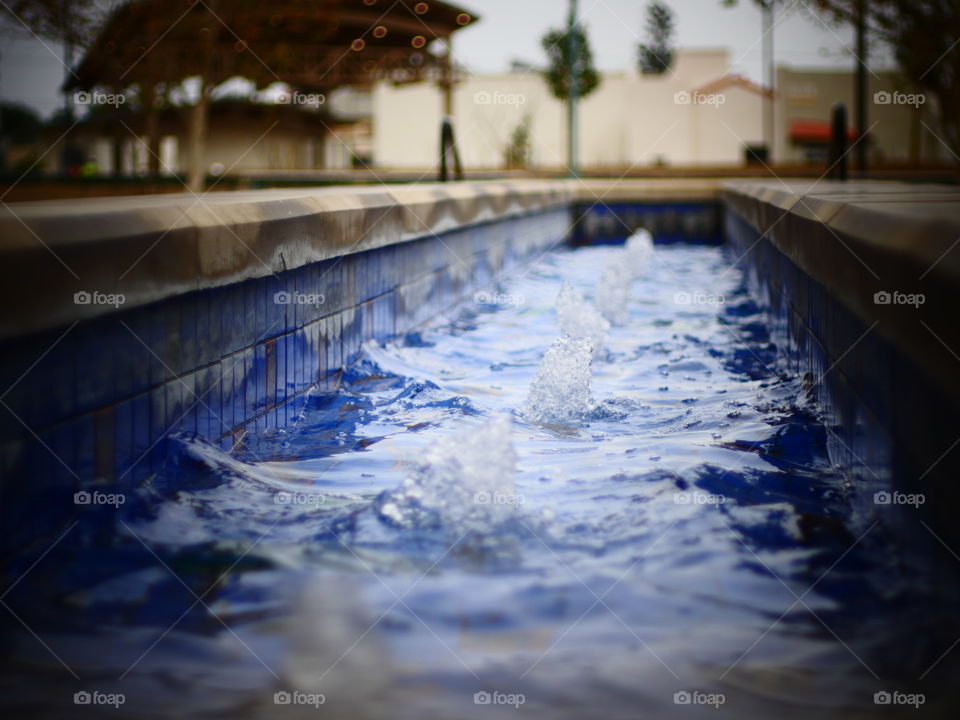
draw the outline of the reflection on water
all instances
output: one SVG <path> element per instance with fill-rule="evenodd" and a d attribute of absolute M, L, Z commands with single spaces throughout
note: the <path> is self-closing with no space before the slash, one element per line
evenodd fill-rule
<path fill-rule="evenodd" d="M 873 520 L 852 514 L 848 486 L 826 458 L 826 433 L 799 380 L 781 371 L 764 319 L 715 248 L 651 248 L 641 241 L 631 247 L 556 252 L 502 288 L 524 303 L 462 307 L 454 317 L 385 345 L 370 344 L 345 374 L 340 392 L 314 396 L 296 427 L 247 438 L 234 457 L 189 436 L 170 440 L 168 467 L 104 523 L 111 532 L 84 529 L 57 545 L 6 599 L 47 646 L 18 626 L 8 634 L 12 655 L 5 704 L 30 717 L 263 717 L 440 718 L 725 717 L 738 718 L 875 717 L 875 691 L 925 692 L 924 707 L 884 707 L 884 716 L 945 717 L 950 700 L 944 686 L 957 664 L 948 656 L 921 684 L 917 680 L 958 634 L 955 620 L 940 615 Z M 121 708 L 72 704 L 77 692 L 123 693 Z M 565 331 L 591 340 L 561 337 L 555 305 L 564 281 L 559 310 Z"/>

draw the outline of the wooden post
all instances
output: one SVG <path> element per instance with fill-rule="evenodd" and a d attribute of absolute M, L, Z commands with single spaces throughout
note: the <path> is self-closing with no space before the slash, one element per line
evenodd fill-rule
<path fill-rule="evenodd" d="M 204 152 L 208 127 L 210 94 L 213 90 L 209 76 L 212 70 L 219 32 L 222 25 L 215 14 L 218 4 L 212 1 L 205 7 L 209 16 L 207 25 L 201 29 L 203 57 L 201 67 L 199 93 L 197 102 L 190 111 L 188 124 L 189 144 L 189 161 L 187 179 L 187 185 L 190 192 L 199 193 L 203 191 L 205 186 L 206 170 L 204 159 Z"/>
<path fill-rule="evenodd" d="M 148 175 L 153 178 L 160 176 L 160 139 L 159 114 L 156 105 L 157 96 L 155 83 L 146 81 L 143 85 L 143 107 L 145 115 L 145 129 L 147 137 L 148 155 Z"/>
<path fill-rule="evenodd" d="M 445 43 L 446 51 L 443 64 L 443 77 L 441 84 L 443 95 L 443 112 L 446 117 L 452 118 L 454 113 L 454 104 L 453 100 L 454 78 L 453 53 L 452 44 L 452 35 L 448 35 L 445 39 Z"/>
<path fill-rule="evenodd" d="M 190 110 L 188 126 L 189 142 L 189 164 L 187 186 L 190 192 L 199 193 L 204 190 L 206 174 L 206 169 L 204 161 L 204 151 L 207 132 L 209 105 L 209 89 L 204 78 L 201 78 L 198 101 Z"/>

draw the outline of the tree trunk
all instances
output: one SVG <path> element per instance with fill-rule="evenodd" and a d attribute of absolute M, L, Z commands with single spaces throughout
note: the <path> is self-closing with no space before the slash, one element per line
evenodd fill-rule
<path fill-rule="evenodd" d="M 914 165 L 918 165 L 921 161 L 921 138 L 922 106 L 918 106 L 911 112 L 910 129 L 909 156 L 909 162 Z"/>
<path fill-rule="evenodd" d="M 199 193 L 203 191 L 205 185 L 206 169 L 204 159 L 204 152 L 208 121 L 209 99 L 209 90 L 205 82 L 202 78 L 197 102 L 190 111 L 189 122 L 189 164 L 187 185 L 190 192 Z"/>
<path fill-rule="evenodd" d="M 113 138 L 113 158 L 112 156 L 113 164 L 112 173 L 114 177 L 118 178 L 124 176 L 123 159 L 124 140 L 129 136 L 116 131 Z"/>
<path fill-rule="evenodd" d="M 143 87 L 143 104 L 145 116 L 145 128 L 147 137 L 148 155 L 148 177 L 155 178 L 160 175 L 160 139 L 159 114 L 156 104 L 156 86 L 151 82 L 146 82 Z"/>

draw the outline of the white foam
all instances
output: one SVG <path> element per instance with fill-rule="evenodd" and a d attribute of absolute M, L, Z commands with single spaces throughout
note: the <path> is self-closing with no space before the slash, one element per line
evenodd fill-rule
<path fill-rule="evenodd" d="M 634 277 L 640 277 L 646 273 L 652 261 L 655 250 L 652 235 L 647 229 L 640 228 L 626 242 L 625 247 L 627 258 L 627 263 Z"/>
<path fill-rule="evenodd" d="M 610 324 L 596 309 L 593 305 L 585 300 L 580 292 L 570 284 L 565 282 L 562 287 L 556 302 L 558 321 L 561 332 L 565 335 L 576 338 L 586 338 L 593 344 L 593 357 L 598 357 L 603 351 L 609 329 Z"/>
<path fill-rule="evenodd" d="M 515 487 L 516 457 L 512 442 L 512 421 L 507 415 L 481 425 L 473 425 L 438 441 L 429 447 L 415 473 L 405 479 L 397 489 L 381 494 L 375 505 L 380 518 L 392 525 L 407 528 L 447 529 L 455 533 L 486 532 L 513 516 L 522 500 Z"/>
<path fill-rule="evenodd" d="M 588 339 L 565 336 L 555 341 L 546 353 L 539 369 L 532 382 L 527 400 L 522 410 L 522 415 L 530 421 L 544 424 L 577 425 L 594 407 L 591 391 L 591 363 L 593 347 Z"/>
<path fill-rule="evenodd" d="M 627 306 L 634 277 L 629 267 L 619 257 L 608 262 L 602 273 L 597 286 L 595 297 L 597 307 L 602 315 L 611 325 L 618 326 L 625 325 L 629 318 Z"/>

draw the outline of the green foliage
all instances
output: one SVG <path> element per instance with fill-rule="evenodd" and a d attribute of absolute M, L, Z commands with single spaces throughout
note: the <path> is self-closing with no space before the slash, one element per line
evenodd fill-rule
<path fill-rule="evenodd" d="M 5 139 L 15 144 L 25 144 L 34 142 L 39 139 L 42 126 L 42 122 L 35 112 L 25 106 L 18 104 L 3 102 L 0 106 L 0 134 Z"/>
<path fill-rule="evenodd" d="M 548 69 L 544 72 L 544 76 L 553 95 L 560 100 L 566 100 L 570 93 L 570 48 L 569 35 L 566 30 L 552 30 L 545 35 L 541 41 L 548 58 Z M 595 68 L 592 53 L 586 33 L 579 25 L 574 31 L 574 37 L 577 47 L 577 62 L 574 71 L 577 82 L 578 97 L 585 98 L 596 90 L 601 82 L 600 75 Z"/>
<path fill-rule="evenodd" d="M 638 45 L 638 61 L 641 72 L 645 74 L 659 75 L 668 71 L 672 66 L 675 54 L 673 47 L 674 19 L 672 11 L 666 3 L 656 0 L 648 4 L 646 26 L 647 42 Z"/>
<path fill-rule="evenodd" d="M 531 148 L 530 116 L 526 115 L 512 132 L 510 140 L 504 151 L 506 169 L 525 169 L 529 164 Z"/>
<path fill-rule="evenodd" d="M 117 0 L 6 0 L 0 7 L 0 17 L 8 29 L 36 34 L 39 37 L 64 43 L 69 46 L 84 47 L 93 42 L 97 31 L 114 6 L 118 4 Z"/>

